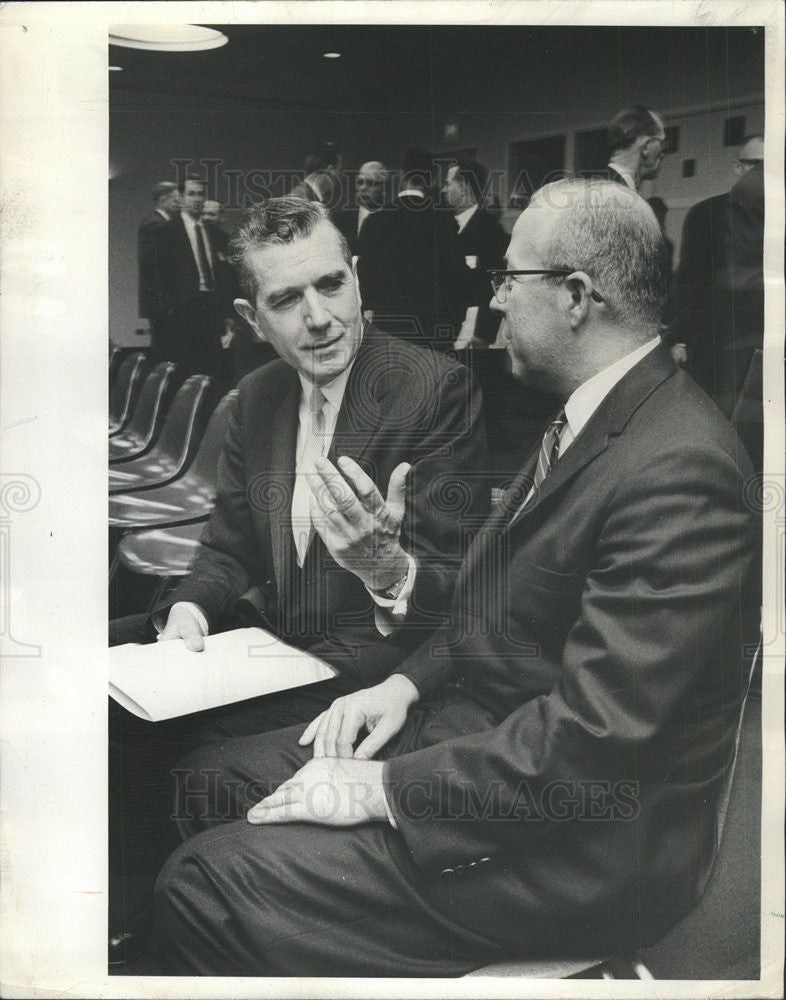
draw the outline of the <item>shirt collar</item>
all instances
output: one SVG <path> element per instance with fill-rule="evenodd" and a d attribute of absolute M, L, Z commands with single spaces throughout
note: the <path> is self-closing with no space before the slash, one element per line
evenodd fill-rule
<path fill-rule="evenodd" d="M 609 169 L 613 170 L 619 174 L 623 179 L 626 185 L 632 190 L 636 191 L 635 179 L 632 173 L 618 163 L 612 162 L 608 164 Z"/>
<path fill-rule="evenodd" d="M 565 405 L 565 414 L 574 439 L 576 438 L 603 400 L 624 375 L 657 346 L 662 341 L 659 335 L 639 347 L 596 374 L 581 385 L 572 393 Z"/>
<path fill-rule="evenodd" d="M 455 216 L 456 221 L 458 225 L 458 231 L 461 232 L 466 226 L 469 221 L 477 210 L 478 206 L 474 205 Z"/>
<path fill-rule="evenodd" d="M 156 208 L 156 212 L 162 216 L 166 221 L 170 221 L 171 217 L 169 213 L 165 209 L 161 208 Z"/>
<path fill-rule="evenodd" d="M 193 230 L 200 224 L 200 220 L 194 218 L 189 214 L 183 211 L 182 215 L 183 221 L 186 227 Z"/>

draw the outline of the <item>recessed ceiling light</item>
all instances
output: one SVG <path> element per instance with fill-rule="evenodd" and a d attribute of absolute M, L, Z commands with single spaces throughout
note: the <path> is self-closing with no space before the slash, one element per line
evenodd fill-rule
<path fill-rule="evenodd" d="M 330 59 L 336 59 L 341 58 L 341 53 L 337 52 L 323 52 L 323 58 Z"/>
<path fill-rule="evenodd" d="M 109 44 L 152 51 L 200 51 L 221 47 L 228 42 L 228 37 L 216 30 L 197 25 L 182 24 L 178 25 L 109 25 Z"/>
<path fill-rule="evenodd" d="M 108 71 L 122 71 L 123 68 L 119 66 L 113 65 L 108 66 Z"/>

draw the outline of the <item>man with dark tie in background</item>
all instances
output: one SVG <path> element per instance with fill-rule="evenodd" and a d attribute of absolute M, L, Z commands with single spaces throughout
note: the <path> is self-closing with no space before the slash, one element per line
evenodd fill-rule
<path fill-rule="evenodd" d="M 339 699 L 309 724 L 197 751 L 185 760 L 176 820 L 187 839 L 167 862 L 157 883 L 157 940 L 162 970 L 172 974 L 268 976 L 456 976 L 503 958 L 583 957 L 633 951 L 653 943 L 697 905 L 712 868 L 760 611 L 757 521 L 742 497 L 752 469 L 729 423 L 673 359 L 659 337 L 665 285 L 663 236 L 650 206 L 624 184 L 566 179 L 539 190 L 514 226 L 505 270 L 492 274 L 496 310 L 505 317 L 513 373 L 525 384 L 556 395 L 564 402 L 502 504 L 475 536 L 456 585 L 450 620 L 380 684 Z M 211 774 L 216 795 L 195 797 Z"/>
<path fill-rule="evenodd" d="M 226 259 L 228 237 L 219 227 L 205 225 L 200 219 L 205 197 L 205 185 L 199 177 L 189 175 L 180 184 L 181 212 L 162 228 L 158 238 L 157 294 L 162 310 L 162 348 L 166 359 L 177 363 L 182 376 L 198 373 L 210 374 L 215 380 L 214 391 L 218 395 L 228 387 L 228 364 L 221 340 L 232 327 L 234 314 L 233 301 L 237 294 L 237 284 Z"/>

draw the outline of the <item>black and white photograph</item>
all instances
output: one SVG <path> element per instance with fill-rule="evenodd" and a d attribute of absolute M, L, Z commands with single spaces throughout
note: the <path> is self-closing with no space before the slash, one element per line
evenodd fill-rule
<path fill-rule="evenodd" d="M 0 923 L 3 997 L 783 996 L 784 574 L 784 12 L 779 4 L 603 3 L 392 3 L 73 3 L 9 3 L 0 8 L 2 487 L 0 491 L 2 785 Z"/>

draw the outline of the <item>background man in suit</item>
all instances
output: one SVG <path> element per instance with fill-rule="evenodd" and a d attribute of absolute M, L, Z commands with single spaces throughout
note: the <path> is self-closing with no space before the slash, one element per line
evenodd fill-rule
<path fill-rule="evenodd" d="M 239 313 L 281 357 L 245 379 L 233 409 L 219 468 L 217 502 L 189 576 L 152 619 L 140 615 L 111 624 L 111 642 L 153 641 L 156 622 L 162 640 L 182 639 L 191 650 L 202 650 L 204 634 L 247 622 L 232 615 L 243 594 L 257 611 L 253 622 L 340 668 L 339 676 L 327 682 L 168 723 L 149 724 L 112 705 L 111 752 L 113 871 L 154 875 L 161 860 L 166 775 L 178 749 L 194 741 L 262 731 L 312 717 L 339 695 L 382 679 L 445 618 L 468 529 L 484 519 L 490 492 L 483 472 L 489 468 L 479 398 L 467 368 L 388 337 L 364 325 L 348 248 L 322 206 L 293 197 L 270 200 L 251 214 L 232 242 L 244 294 L 236 303 Z M 341 506 L 342 516 L 321 513 L 322 492 Z M 115 934 L 119 959 L 126 955 L 128 938 Z"/>
<path fill-rule="evenodd" d="M 679 262 L 675 276 L 675 336 L 688 345 L 688 369 L 695 380 L 711 395 L 726 414 L 730 415 L 753 350 L 761 345 L 763 338 L 763 236 L 764 210 L 763 173 L 763 137 L 752 136 L 745 139 L 738 149 L 732 168 L 737 178 L 730 192 L 705 199 L 690 208 L 684 221 Z"/>
<path fill-rule="evenodd" d="M 430 152 L 412 149 L 404 158 L 398 196 L 393 207 L 376 213 L 364 222 L 358 241 L 358 274 L 364 310 L 371 310 L 376 325 L 388 332 L 440 350 L 453 348 L 467 305 L 466 291 L 469 277 L 458 243 L 456 227 L 449 213 L 435 209 L 433 195 L 433 162 Z"/>
<path fill-rule="evenodd" d="M 386 187 L 388 180 L 388 173 L 384 164 L 378 161 L 369 161 L 361 165 L 355 181 L 355 192 L 356 208 L 335 213 L 334 221 L 349 245 L 351 253 L 356 256 L 358 252 L 358 239 L 361 228 L 368 216 L 380 210 L 386 204 Z"/>
<path fill-rule="evenodd" d="M 489 304 L 487 269 L 502 268 L 508 237 L 498 222 L 482 205 L 489 173 L 483 165 L 468 158 L 459 158 L 448 170 L 444 192 L 457 222 L 459 247 L 472 274 L 473 288 L 471 306 L 478 308 L 472 336 L 483 343 L 494 343 L 500 322 L 499 316 L 492 314 Z"/>
<path fill-rule="evenodd" d="M 717 845 L 716 812 L 731 759 L 743 688 L 745 642 L 758 634 L 755 520 L 740 498 L 750 468 L 727 421 L 672 359 L 658 336 L 664 289 L 662 234 L 648 205 L 627 187 L 603 181 L 564 181 L 538 192 L 514 227 L 504 274 L 495 276 L 497 308 L 505 316 L 513 370 L 521 380 L 566 401 L 502 506 L 479 532 L 464 562 L 449 622 L 378 686 L 341 698 L 309 725 L 199 753 L 184 764 L 203 779 L 206 768 L 217 768 L 222 795 L 206 810 L 184 795 L 177 814 L 184 833 L 214 825 L 181 845 L 160 874 L 156 899 L 161 957 L 169 973 L 257 975 L 457 975 L 501 957 L 603 953 L 647 945 L 680 920 L 702 893 Z M 249 806 L 248 821 L 226 822 Z"/>
<path fill-rule="evenodd" d="M 170 181 L 162 181 L 155 185 L 152 191 L 154 209 L 146 215 L 140 224 L 138 235 L 138 308 L 139 316 L 148 320 L 150 328 L 151 350 L 157 361 L 165 358 L 161 353 L 159 328 L 162 307 L 159 294 L 158 275 L 158 237 L 165 226 L 180 209 L 180 196 L 176 184 Z"/>
<path fill-rule="evenodd" d="M 190 176 L 180 183 L 182 212 L 172 219 L 158 235 L 158 297 L 162 307 L 162 341 L 166 359 L 178 363 L 182 376 L 198 373 L 210 374 L 215 380 L 215 393 L 220 395 L 228 386 L 228 362 L 224 354 L 221 339 L 231 328 L 234 311 L 232 303 L 237 294 L 236 280 L 226 260 L 228 237 L 220 228 L 203 224 L 200 218 L 205 200 L 205 187 L 200 178 Z"/>
<path fill-rule="evenodd" d="M 609 140 L 610 160 L 608 165 L 609 179 L 622 183 L 637 192 L 642 180 L 651 179 L 657 176 L 662 158 L 667 150 L 665 130 L 661 118 L 654 112 L 640 105 L 624 109 L 615 116 L 609 126 Z"/>

